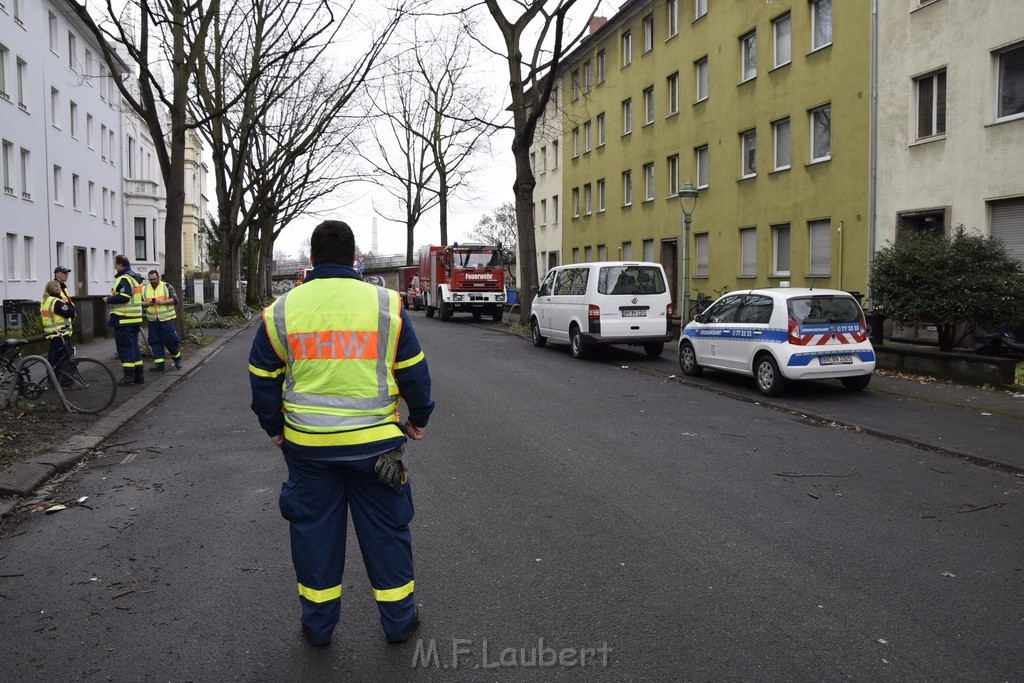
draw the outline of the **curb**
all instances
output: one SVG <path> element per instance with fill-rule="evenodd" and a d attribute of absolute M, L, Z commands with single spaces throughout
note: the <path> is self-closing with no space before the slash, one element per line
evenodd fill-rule
<path fill-rule="evenodd" d="M 70 437 L 57 452 L 39 455 L 24 461 L 14 463 L 0 472 L 0 518 L 8 516 L 34 491 L 53 477 L 70 469 L 86 458 L 90 453 L 130 420 L 150 407 L 154 401 L 170 391 L 178 382 L 182 381 L 204 366 L 225 344 L 249 329 L 252 323 L 247 323 L 218 337 L 191 357 L 191 366 L 183 372 L 169 374 L 154 381 L 150 379 L 143 390 L 134 393 L 132 397 L 88 427 L 87 432 Z"/>

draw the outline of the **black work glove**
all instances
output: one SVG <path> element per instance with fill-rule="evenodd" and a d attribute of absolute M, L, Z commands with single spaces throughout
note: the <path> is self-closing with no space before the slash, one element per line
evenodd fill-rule
<path fill-rule="evenodd" d="M 402 461 L 404 454 L 404 447 L 400 446 L 380 455 L 377 460 L 374 466 L 374 470 L 380 482 L 389 487 L 394 487 L 400 483 L 404 483 L 406 479 L 406 469 Z"/>

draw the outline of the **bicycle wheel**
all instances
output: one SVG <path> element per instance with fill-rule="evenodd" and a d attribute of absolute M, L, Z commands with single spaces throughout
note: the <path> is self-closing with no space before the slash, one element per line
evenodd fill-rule
<path fill-rule="evenodd" d="M 64 387 L 65 398 L 75 412 L 90 414 L 99 412 L 107 408 L 114 400 L 116 393 L 115 377 L 108 367 L 99 361 L 88 358 L 75 358 L 64 379 L 70 386 Z"/>
<path fill-rule="evenodd" d="M 240 305 L 240 311 L 246 321 L 251 321 L 253 316 L 252 310 L 246 303 L 242 302 Z"/>
<path fill-rule="evenodd" d="M 190 313 L 186 319 L 186 329 L 185 327 L 186 334 L 194 333 L 199 337 L 203 337 L 204 333 L 199 317 L 194 313 Z"/>

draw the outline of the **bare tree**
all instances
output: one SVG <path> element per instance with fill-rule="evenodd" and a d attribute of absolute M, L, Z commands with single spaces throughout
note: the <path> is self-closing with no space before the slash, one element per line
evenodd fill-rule
<path fill-rule="evenodd" d="M 105 0 L 105 17 L 99 23 L 86 11 L 85 4 L 68 3 L 99 43 L 103 59 L 122 98 L 144 122 L 153 141 L 166 192 L 165 239 L 166 252 L 163 270 L 169 283 L 182 292 L 182 229 L 185 200 L 185 184 L 184 180 L 186 133 L 198 123 L 188 119 L 187 105 L 193 84 L 198 60 L 204 49 L 210 26 L 219 9 L 220 0 L 187 2 L 183 0 L 131 0 L 114 5 L 112 0 Z M 117 75 L 123 72 L 122 59 L 115 53 L 118 48 L 126 55 L 131 68 L 137 69 L 138 97 L 134 96 L 133 89 Z M 165 71 L 170 74 L 170 89 L 165 87 Z M 216 117 L 223 111 L 217 108 L 208 114 Z"/>
<path fill-rule="evenodd" d="M 217 308 L 224 315 L 239 309 L 235 286 L 240 274 L 239 252 L 249 230 L 258 235 L 256 222 L 273 222 L 290 213 L 281 189 L 295 185 L 287 179 L 296 178 L 294 166 L 303 167 L 300 158 L 318 144 L 359 91 L 402 17 L 405 3 L 385 13 L 377 13 L 374 23 L 366 23 L 354 13 L 354 0 L 335 12 L 335 0 L 232 0 L 211 29 L 209 43 L 198 66 L 196 113 L 224 110 L 226 115 L 205 119 L 201 131 L 212 149 L 221 238 L 221 297 Z M 341 38 L 343 29 L 360 36 L 360 48 L 354 59 L 343 68 L 335 64 L 334 78 L 327 78 L 327 69 L 314 69 L 311 65 L 331 63 L 329 48 Z M 300 107 L 308 117 L 298 122 L 291 118 L 292 128 L 272 130 L 257 123 L 271 119 L 283 107 Z M 260 150 L 266 155 L 260 160 L 267 165 L 256 172 L 250 158 Z M 250 250 L 255 258 L 270 259 L 267 245 Z M 249 286 L 249 303 L 254 303 L 262 288 Z M 298 92 L 317 96 L 298 104 L 293 96 Z M 277 135 L 271 142 L 256 140 L 261 134 Z M 250 280 L 258 275 L 256 267 L 249 269 Z"/>
<path fill-rule="evenodd" d="M 492 210 L 491 214 L 484 214 L 475 227 L 469 234 L 470 239 L 479 241 L 488 244 L 500 244 L 506 255 L 508 262 L 507 267 L 509 274 L 513 279 L 511 286 L 515 287 L 514 278 L 518 236 L 515 205 L 510 202 L 506 202 Z"/>
<path fill-rule="evenodd" d="M 587 22 L 583 22 L 584 30 L 566 40 L 564 36 L 567 14 L 578 0 L 519 0 L 514 4 L 522 11 L 513 19 L 508 18 L 499 6 L 499 0 L 483 0 L 504 41 L 505 51 L 500 56 L 506 61 L 509 74 L 513 137 L 512 146 L 516 175 L 513 187 L 515 199 L 520 259 L 521 286 L 525 294 L 538 284 L 535 231 L 533 211 L 533 192 L 536 182 L 530 162 L 529 153 L 538 122 L 550 100 L 562 59 L 572 47 L 582 39 Z M 524 295 L 521 305 L 521 320 L 530 320 L 530 298 Z"/>

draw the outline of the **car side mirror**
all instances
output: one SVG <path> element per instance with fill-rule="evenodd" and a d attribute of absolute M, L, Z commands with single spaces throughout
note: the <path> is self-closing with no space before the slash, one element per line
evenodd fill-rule
<path fill-rule="evenodd" d="M 700 313 L 695 316 L 693 320 L 699 323 L 703 324 L 707 322 L 707 318 L 705 314 L 704 313 Z"/>

